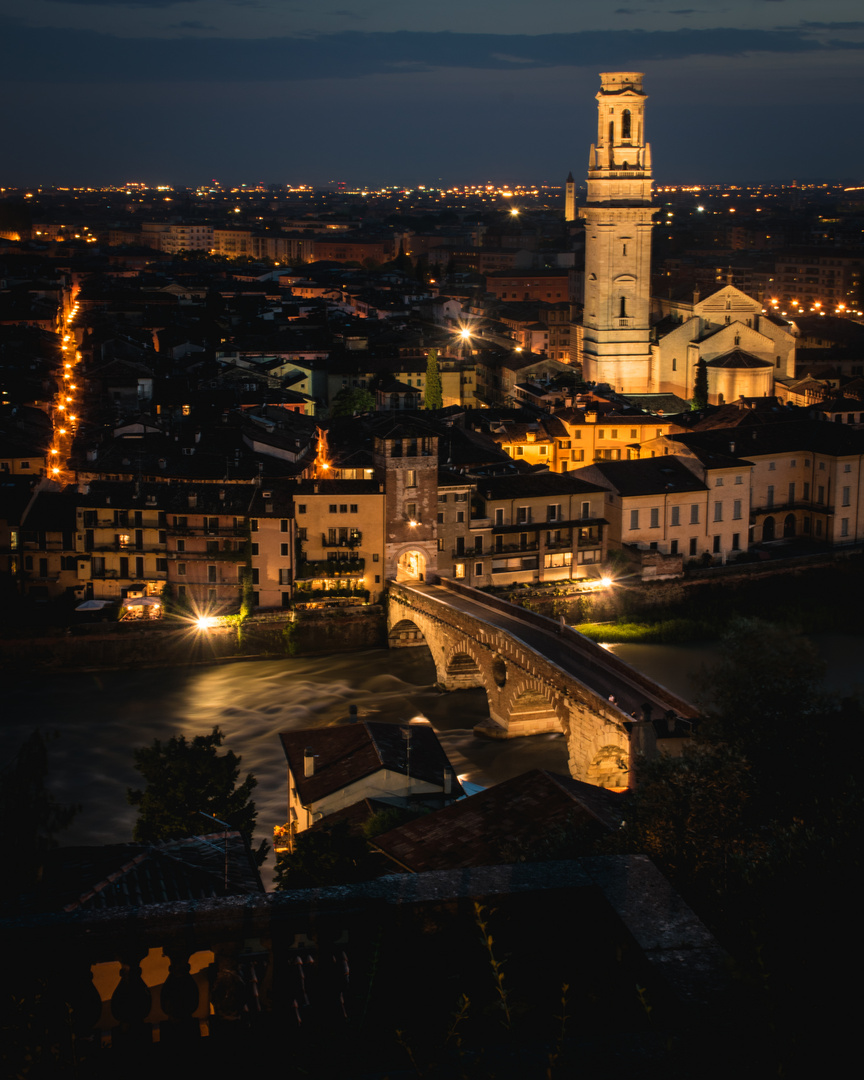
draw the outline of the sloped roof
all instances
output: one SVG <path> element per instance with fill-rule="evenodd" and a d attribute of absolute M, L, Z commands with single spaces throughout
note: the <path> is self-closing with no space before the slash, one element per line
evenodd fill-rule
<path fill-rule="evenodd" d="M 593 472 L 599 472 L 608 482 L 610 486 L 622 496 L 635 496 L 651 494 L 661 494 L 668 491 L 694 491 L 705 490 L 706 485 L 678 459 L 670 455 L 660 457 L 616 462 L 598 461 L 589 467 Z"/>
<path fill-rule="evenodd" d="M 498 864 L 508 849 L 530 850 L 538 838 L 555 826 L 574 826 L 585 833 L 586 843 L 619 827 L 623 814 L 623 796 L 546 770 L 533 770 L 382 834 L 373 841 L 374 846 L 411 873 Z"/>
<path fill-rule="evenodd" d="M 772 364 L 766 361 L 761 360 L 753 354 L 737 348 L 729 352 L 706 362 L 706 367 L 717 368 L 749 369 L 764 368 L 771 368 Z"/>
<path fill-rule="evenodd" d="M 47 853 L 41 886 L 35 902 L 43 910 L 66 910 L 121 908 L 222 896 L 264 892 L 255 861 L 243 836 L 236 831 L 227 834 L 228 868 L 228 888 L 225 885 L 226 835 L 215 833 L 168 841 L 158 844 L 117 844 L 98 847 L 61 847 Z"/>
<path fill-rule="evenodd" d="M 381 722 L 362 721 L 341 726 L 307 729 L 281 733 L 280 738 L 298 795 L 303 805 L 309 805 L 347 786 L 384 769 L 404 775 L 409 774 L 408 743 L 405 733 L 410 731 L 410 776 L 443 788 L 444 772 L 448 770 L 453 780 L 452 790 L 458 795 L 461 791 L 453 769 L 433 729 L 427 724 L 398 725 Z M 315 757 L 315 770 L 312 776 L 304 776 L 304 756 L 308 747 Z"/>

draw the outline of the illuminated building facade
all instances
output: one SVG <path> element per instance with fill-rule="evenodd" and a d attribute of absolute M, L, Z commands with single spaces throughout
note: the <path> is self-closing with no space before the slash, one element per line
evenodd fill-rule
<path fill-rule="evenodd" d="M 641 72 L 601 73 L 601 89 L 598 95 L 598 137 L 590 149 L 587 203 L 583 210 L 586 231 L 585 292 L 581 339 L 584 376 L 589 381 L 609 384 L 614 390 L 635 393 L 651 391 L 651 354 L 649 338 L 652 206 L 650 148 L 644 137 L 644 95 Z"/>

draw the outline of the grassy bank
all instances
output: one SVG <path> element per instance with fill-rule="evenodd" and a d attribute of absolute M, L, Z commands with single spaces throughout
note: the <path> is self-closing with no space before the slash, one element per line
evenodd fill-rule
<path fill-rule="evenodd" d="M 681 618 L 649 622 L 620 621 L 613 623 L 585 623 L 576 625 L 575 629 L 595 642 L 614 644 L 631 643 L 677 644 L 709 640 L 718 636 L 717 628 L 695 620 Z"/>

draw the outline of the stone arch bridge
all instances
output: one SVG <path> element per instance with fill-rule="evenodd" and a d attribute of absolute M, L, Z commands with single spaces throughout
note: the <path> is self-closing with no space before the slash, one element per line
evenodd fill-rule
<path fill-rule="evenodd" d="M 626 786 L 630 741 L 627 724 L 635 720 L 679 717 L 689 720 L 699 715 L 693 707 L 583 636 L 547 618 L 448 579 L 441 579 L 438 584 L 390 582 L 388 597 L 388 636 L 390 648 L 429 645 L 440 686 L 448 690 L 482 686 L 487 695 L 491 721 L 475 729 L 479 734 L 502 738 L 562 731 L 568 739 L 570 773 L 573 777 L 606 786 Z"/>

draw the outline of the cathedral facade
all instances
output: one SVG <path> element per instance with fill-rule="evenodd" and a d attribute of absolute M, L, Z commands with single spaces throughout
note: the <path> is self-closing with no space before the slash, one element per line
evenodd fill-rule
<path fill-rule="evenodd" d="M 703 300 L 697 292 L 686 297 L 651 300 L 651 234 L 653 214 L 650 146 L 645 140 L 643 74 L 632 72 L 601 73 L 597 142 L 590 147 L 587 202 L 582 212 L 585 223 L 585 276 L 583 316 L 576 335 L 584 379 L 623 393 L 673 393 L 687 400 L 692 397 L 698 360 L 706 360 L 711 404 L 773 395 L 775 378 L 795 378 L 795 340 L 787 322 L 763 311 L 761 302 L 728 285 Z"/>

